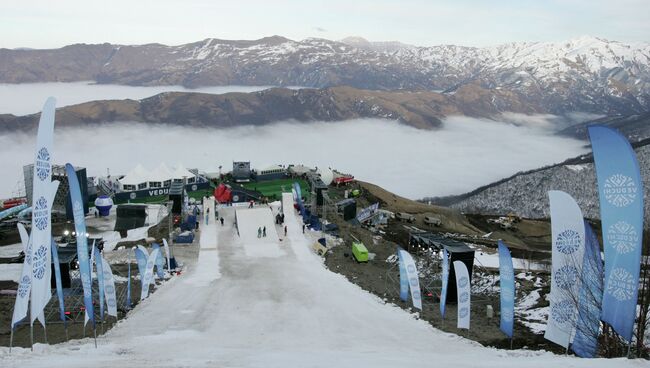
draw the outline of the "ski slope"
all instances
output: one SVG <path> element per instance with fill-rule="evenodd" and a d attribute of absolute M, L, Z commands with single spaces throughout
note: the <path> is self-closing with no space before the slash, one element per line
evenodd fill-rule
<path fill-rule="evenodd" d="M 199 256 L 196 262 L 188 262 L 188 270 L 161 287 L 113 329 L 98 339 L 98 349 L 89 338 L 53 346 L 37 345 L 33 353 L 28 349 L 15 349 L 10 356 L 6 348 L 0 349 L 0 367 L 7 367 L 282 367 L 431 367 L 435 366 L 516 368 L 551 366 L 574 367 L 647 367 L 647 362 L 627 359 L 605 360 L 584 360 L 542 352 L 498 350 L 484 347 L 455 335 L 441 332 L 397 307 L 385 304 L 381 300 L 325 268 L 320 258 L 309 251 L 310 242 L 301 233 L 301 220 L 297 219 L 290 195 L 283 198 L 288 236 L 281 241 L 259 244 L 277 246 L 281 254 L 275 257 L 249 255 L 234 226 L 234 208 L 218 209 L 225 220 L 224 226 L 214 222 L 201 226 Z"/>

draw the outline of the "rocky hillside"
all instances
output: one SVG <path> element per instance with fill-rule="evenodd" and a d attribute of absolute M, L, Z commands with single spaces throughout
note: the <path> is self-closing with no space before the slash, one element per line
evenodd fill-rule
<path fill-rule="evenodd" d="M 355 37 L 339 42 L 322 39 L 291 40 L 277 36 L 251 41 L 233 41 L 210 38 L 199 42 L 176 46 L 154 44 L 131 46 L 105 44 L 97 45 L 78 44 L 52 50 L 18 50 L 0 49 L 0 83 L 94 80 L 103 83 L 138 85 L 182 85 L 188 87 L 216 85 L 259 85 L 300 86 L 321 88 L 344 85 L 361 89 L 386 90 L 400 89 L 438 91 L 451 96 L 467 86 L 492 92 L 507 91 L 523 104 L 534 106 L 535 110 L 557 114 L 578 111 L 609 115 L 638 113 L 650 110 L 650 44 L 627 44 L 590 37 L 584 37 L 556 43 L 515 43 L 483 48 L 448 45 L 417 47 L 394 42 L 370 43 Z"/>
<path fill-rule="evenodd" d="M 117 100 L 95 101 L 57 109 L 57 126 L 74 126 L 121 121 L 131 121 L 192 126 L 227 127 L 243 125 L 260 125 L 278 121 L 293 120 L 302 122 L 317 121 L 340 121 L 359 118 L 380 118 L 393 120 L 420 129 L 432 129 L 440 126 L 442 118 L 451 115 L 462 115 L 478 117 L 498 116 L 501 106 L 507 105 L 514 111 L 525 113 L 535 113 L 535 108 L 521 102 L 513 95 L 505 91 L 490 92 L 479 87 L 465 86 L 452 96 L 433 92 L 381 91 L 361 90 L 349 87 L 335 87 L 323 89 L 295 89 L 276 88 L 250 93 L 229 93 L 220 95 L 176 92 L 164 93 L 138 101 L 132 100 Z M 36 126 L 39 114 L 26 116 L 0 115 L 0 130 L 31 129 Z"/>
<path fill-rule="evenodd" d="M 491 184 L 464 195 L 442 199 L 431 200 L 439 204 L 446 204 L 465 213 L 473 213 L 503 215 L 509 213 L 514 213 L 525 218 L 548 218 L 549 210 L 547 191 L 552 190 L 563 190 L 575 198 L 582 210 L 585 217 L 595 219 L 600 218 L 595 170 L 592 156 L 588 155 L 566 161 L 565 163 L 523 173 L 520 173 L 496 183 Z M 645 213 L 650 213 L 650 138 L 635 144 L 635 149 L 639 163 L 644 184 L 645 196 Z"/>

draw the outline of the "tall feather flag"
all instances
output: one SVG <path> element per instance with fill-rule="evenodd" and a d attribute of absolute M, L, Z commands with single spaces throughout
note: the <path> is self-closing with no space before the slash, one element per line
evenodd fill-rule
<path fill-rule="evenodd" d="M 153 281 L 153 270 L 157 256 L 158 258 L 159 249 L 153 249 L 147 260 L 142 289 L 141 292 L 141 301 L 148 297 L 149 289 L 150 285 Z"/>
<path fill-rule="evenodd" d="M 552 265 L 550 303 L 550 312 L 544 337 L 557 344 L 567 348 L 575 331 L 578 300 L 585 245 L 585 231 L 582 212 L 573 198 L 565 192 L 559 191 L 549 191 L 552 240 Z"/>
<path fill-rule="evenodd" d="M 408 280 L 411 297 L 413 306 L 421 311 L 422 309 L 421 291 L 419 284 L 419 278 L 415 262 L 410 253 L 409 253 L 403 249 L 398 249 L 401 255 L 400 257 L 404 263 L 404 268 Z"/>
<path fill-rule="evenodd" d="M 68 163 L 64 166 L 67 174 L 75 227 L 77 248 L 77 257 L 79 264 L 80 277 L 82 282 L 85 313 L 85 317 L 84 326 L 90 320 L 95 327 L 94 308 L 92 298 L 92 265 L 90 261 L 90 254 L 88 246 L 84 209 L 79 182 L 74 167 Z"/>
<path fill-rule="evenodd" d="M 96 268 L 96 272 L 98 281 L 99 296 L 100 318 L 102 322 L 104 321 L 105 301 L 105 288 L 104 279 L 103 262 L 103 258 L 101 253 L 95 244 L 93 247 L 94 256 L 94 260 Z"/>
<path fill-rule="evenodd" d="M 449 256 L 447 250 L 443 248 L 442 253 L 443 256 L 442 261 L 442 283 L 440 301 L 440 309 L 441 317 L 444 319 L 446 308 L 446 300 L 448 284 L 449 272 Z"/>
<path fill-rule="evenodd" d="M 113 274 L 109 263 L 103 257 L 101 258 L 102 264 L 104 286 L 104 290 L 106 301 L 107 307 L 107 314 L 111 316 L 117 317 L 117 307 L 116 292 Z"/>
<path fill-rule="evenodd" d="M 595 125 L 588 127 L 594 158 L 598 186 L 603 236 L 605 262 L 604 271 L 604 289 L 602 305 L 602 320 L 611 325 L 616 332 L 629 342 L 632 338 L 637 304 L 642 246 L 643 224 L 643 202 L 644 192 L 638 164 L 635 153 L 626 138 L 616 131 L 607 127 Z"/>
<path fill-rule="evenodd" d="M 60 266 L 58 254 L 58 247 L 53 238 L 51 247 L 52 251 L 53 262 L 55 274 L 55 282 L 57 291 L 57 295 L 59 303 L 59 308 L 60 318 L 64 323 L 65 328 L 67 328 L 67 324 L 65 314 L 65 308 L 63 292 L 61 276 Z"/>
<path fill-rule="evenodd" d="M 32 230 L 30 236 L 32 246 L 31 255 L 32 274 L 31 279 L 31 306 L 30 310 L 31 324 L 40 316 L 51 298 L 51 211 L 53 202 L 59 183 L 58 181 L 52 181 L 52 161 L 54 120 L 56 99 L 50 97 L 46 101 L 41 114 L 37 135 L 37 141 L 33 174 L 32 213 Z"/>
<path fill-rule="evenodd" d="M 514 308 L 515 292 L 514 271 L 511 253 L 506 245 L 500 240 L 498 242 L 499 265 L 500 273 L 500 329 L 507 336 L 512 339 L 513 335 L 514 321 Z"/>
<path fill-rule="evenodd" d="M 578 318 L 576 326 L 576 333 L 571 348 L 578 356 L 586 358 L 592 358 L 596 356 L 598 348 L 598 338 L 600 330 L 600 321 L 602 301 L 603 285 L 603 263 L 601 258 L 599 242 L 595 233 L 587 221 L 585 221 L 585 235 L 586 243 L 582 274 L 582 283 L 579 297 L 578 314 Z"/>
<path fill-rule="evenodd" d="M 457 289 L 458 300 L 457 323 L 457 328 L 470 329 L 471 302 L 471 290 L 469 274 L 466 265 L 461 261 L 454 261 L 453 264 L 455 272 Z"/>

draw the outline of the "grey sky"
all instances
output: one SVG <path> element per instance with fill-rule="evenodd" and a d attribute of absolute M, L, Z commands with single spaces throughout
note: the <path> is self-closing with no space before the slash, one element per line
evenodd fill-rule
<path fill-rule="evenodd" d="M 0 5 L 0 47 L 14 48 L 19 47 L 48 48 L 74 43 L 101 43 L 138 44 L 156 42 L 172 45 L 196 41 L 210 37 L 229 39 L 255 39 L 275 34 L 298 40 L 310 37 L 340 39 L 349 36 L 361 36 L 373 41 L 396 40 L 417 45 L 452 44 L 482 46 L 514 41 L 559 41 L 587 34 L 623 42 L 650 41 L 650 8 L 648 0 L 619 0 L 615 1 L 589 0 L 404 0 L 398 1 L 376 0 L 265 0 L 214 1 L 206 0 L 113 0 L 109 1 L 75 0 L 56 1 L 46 0 L 27 0 L 23 1 L 3 1 Z"/>

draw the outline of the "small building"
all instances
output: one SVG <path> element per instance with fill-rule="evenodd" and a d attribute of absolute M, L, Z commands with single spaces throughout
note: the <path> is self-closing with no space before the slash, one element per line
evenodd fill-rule
<path fill-rule="evenodd" d="M 238 162 L 233 162 L 233 166 L 232 175 L 233 181 L 238 182 L 250 182 L 252 174 L 250 166 L 250 161 L 246 162 L 240 161 Z"/>
<path fill-rule="evenodd" d="M 274 180 L 283 179 L 288 177 L 287 170 L 283 167 L 279 165 L 273 165 L 263 169 L 256 172 L 255 179 L 257 181 L 267 181 Z"/>

